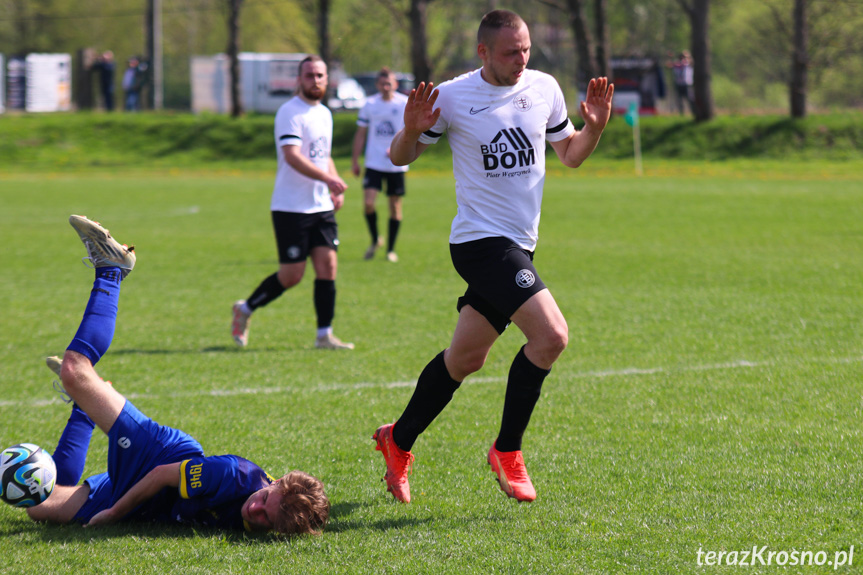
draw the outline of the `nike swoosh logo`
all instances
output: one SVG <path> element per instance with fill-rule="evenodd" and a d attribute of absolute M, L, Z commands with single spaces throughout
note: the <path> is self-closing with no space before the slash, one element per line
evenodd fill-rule
<path fill-rule="evenodd" d="M 472 106 L 469 112 L 471 115 L 475 115 L 485 110 L 489 109 L 490 106 L 486 106 L 486 107 L 478 109 L 474 109 Z"/>

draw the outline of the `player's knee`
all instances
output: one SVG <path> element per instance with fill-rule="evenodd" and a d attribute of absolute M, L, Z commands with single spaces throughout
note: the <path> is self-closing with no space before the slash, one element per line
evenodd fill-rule
<path fill-rule="evenodd" d="M 64 355 L 61 370 L 60 377 L 65 390 L 68 392 L 73 391 L 77 388 L 78 382 L 82 380 L 81 373 L 86 369 L 92 369 L 92 365 L 88 359 L 79 353 L 68 351 Z"/>
<path fill-rule="evenodd" d="M 487 357 L 487 353 L 471 352 L 469 353 L 455 354 L 447 358 L 447 367 L 451 377 L 457 381 L 461 381 L 469 375 L 478 371 L 483 367 Z"/>
<path fill-rule="evenodd" d="M 538 350 L 546 361 L 550 363 L 555 361 L 561 355 L 568 345 L 568 329 L 566 325 L 551 327 L 537 343 Z"/>
<path fill-rule="evenodd" d="M 298 284 L 301 280 L 303 276 L 303 273 L 297 273 L 292 271 L 284 270 L 280 270 L 277 275 L 280 284 L 284 289 L 288 289 Z"/>

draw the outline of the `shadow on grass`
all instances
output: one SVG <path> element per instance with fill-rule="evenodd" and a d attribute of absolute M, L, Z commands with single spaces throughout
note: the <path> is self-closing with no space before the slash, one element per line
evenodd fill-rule
<path fill-rule="evenodd" d="M 111 355 L 143 355 L 147 356 L 172 355 L 195 355 L 203 353 L 237 353 L 250 354 L 263 353 L 284 352 L 287 348 L 274 346 L 270 347 L 257 347 L 253 349 L 246 349 L 230 344 L 225 345 L 209 346 L 204 348 L 186 349 L 175 348 L 171 349 L 128 349 L 110 350 Z M 319 351 L 310 346 L 307 348 L 298 348 L 290 351 Z"/>
<path fill-rule="evenodd" d="M 423 524 L 427 524 L 433 521 L 432 517 L 420 518 L 404 518 L 387 519 L 371 522 L 366 520 L 346 521 L 341 521 L 335 522 L 326 528 L 325 533 L 339 533 L 354 530 L 366 530 L 371 529 L 379 531 L 386 531 L 394 529 L 401 529 L 407 527 L 416 527 Z"/>
<path fill-rule="evenodd" d="M 293 538 L 271 533 L 252 533 L 198 526 L 161 523 L 155 522 L 128 522 L 115 525 L 95 528 L 86 528 L 78 524 L 61 525 L 45 523 L 37 523 L 26 520 L 9 526 L 0 530 L 0 538 L 11 536 L 37 537 L 48 543 L 86 544 L 90 542 L 128 537 L 139 539 L 210 539 L 223 541 L 232 545 L 258 545 L 283 544 Z"/>
<path fill-rule="evenodd" d="M 432 522 L 432 517 L 417 518 L 413 517 L 388 518 L 371 522 L 366 518 L 354 520 L 340 519 L 342 517 L 349 517 L 355 510 L 365 507 L 369 507 L 373 504 L 367 502 L 342 502 L 333 505 L 331 509 L 330 521 L 323 533 L 340 533 L 355 530 L 366 530 L 370 529 L 382 531 L 407 527 L 413 527 Z"/>

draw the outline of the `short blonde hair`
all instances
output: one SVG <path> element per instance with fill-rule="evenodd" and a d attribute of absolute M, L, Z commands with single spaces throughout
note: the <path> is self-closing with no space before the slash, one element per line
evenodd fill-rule
<path fill-rule="evenodd" d="M 491 46 L 499 31 L 504 28 L 508 28 L 517 30 L 526 25 L 523 19 L 516 13 L 508 10 L 494 10 L 484 15 L 479 26 L 477 36 L 477 42 L 486 46 Z"/>
<path fill-rule="evenodd" d="M 291 471 L 277 481 L 281 497 L 280 509 L 273 528 L 276 532 L 287 535 L 306 534 L 319 535 L 329 519 L 330 503 L 324 491 L 323 483 L 315 477 L 301 471 Z"/>

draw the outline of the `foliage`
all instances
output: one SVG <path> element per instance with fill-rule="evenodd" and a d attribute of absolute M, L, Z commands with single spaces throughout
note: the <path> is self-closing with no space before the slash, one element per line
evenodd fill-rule
<path fill-rule="evenodd" d="M 145 1 L 137 0 L 0 0 L 0 52 L 6 55 L 38 51 L 76 53 L 80 48 L 113 49 L 119 62 L 145 51 L 143 18 Z M 764 92 L 764 85 L 787 82 L 790 65 L 790 41 L 788 31 L 792 0 L 772 0 L 757 3 L 741 0 L 716 0 L 710 5 L 713 73 L 741 87 L 745 107 L 774 109 L 773 94 Z M 863 60 L 859 30 L 863 24 L 863 6 L 858 2 L 811 2 L 811 104 L 822 109 L 863 105 Z M 347 0 L 333 3 L 331 21 L 333 55 L 349 73 L 367 72 L 383 65 L 410 72 L 410 41 L 405 20 L 406 0 Z M 166 105 L 177 108 L 189 108 L 189 57 L 225 52 L 227 37 L 223 0 L 163 0 Z M 689 46 L 689 24 L 677 0 L 608 0 L 612 50 L 617 55 L 646 55 L 662 59 Z M 241 50 L 265 52 L 304 52 L 317 50 L 315 19 L 316 3 L 309 0 L 246 0 L 242 13 Z M 477 22 L 490 5 L 486 0 L 459 1 L 437 0 L 429 4 L 428 35 L 436 82 L 476 66 L 475 37 Z M 557 1 L 514 0 L 506 6 L 523 14 L 531 25 L 534 48 L 531 65 L 554 74 L 569 94 L 575 84 L 575 50 L 565 11 L 552 7 Z M 589 19 L 592 8 L 592 2 L 586 4 Z"/>
<path fill-rule="evenodd" d="M 157 165 L 166 167 L 193 165 L 203 161 L 220 168 L 232 168 L 242 161 L 250 160 L 269 168 L 275 154 L 272 132 L 272 115 L 250 115 L 235 121 L 225 116 L 170 113 L 119 114 L 77 113 L 73 114 L 11 115 L 0 119 L 0 156 L 6 159 L 3 169 L 24 170 Z M 838 113 L 829 115 L 812 115 L 806 119 L 792 121 L 783 115 L 747 116 L 723 116 L 705 126 L 681 117 L 645 117 L 641 119 L 642 150 L 645 157 L 694 160 L 746 158 L 859 159 L 863 156 L 863 113 Z M 621 117 L 611 121 L 595 154 L 599 158 L 627 158 L 632 156 L 632 134 Z M 356 119 L 355 113 L 335 114 L 334 135 L 334 157 L 349 158 Z M 425 155 L 445 170 L 449 167 L 449 146 L 442 142 L 429 148 Z"/>

